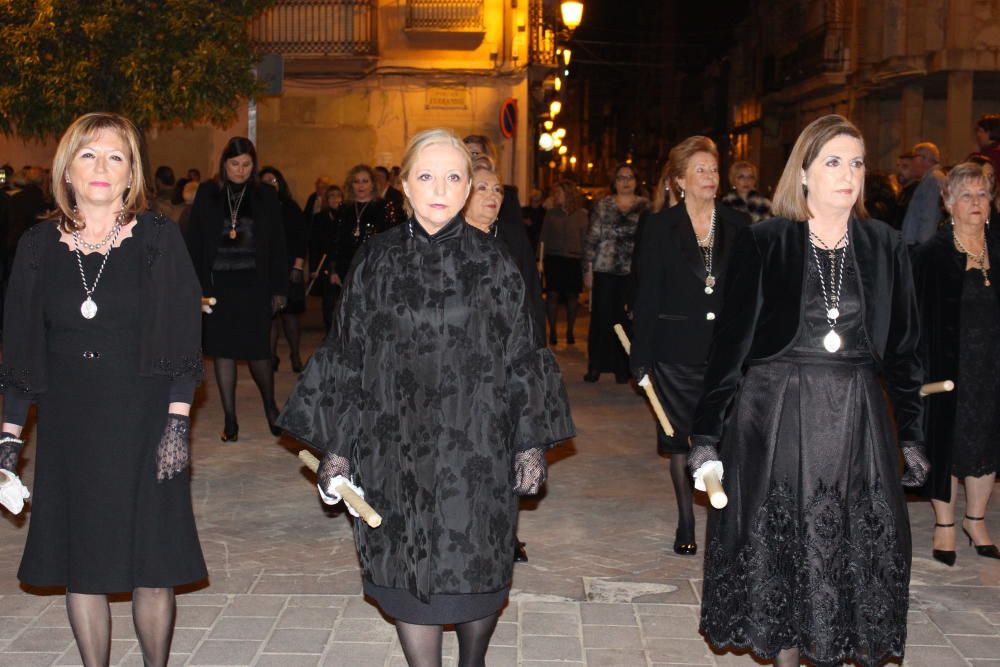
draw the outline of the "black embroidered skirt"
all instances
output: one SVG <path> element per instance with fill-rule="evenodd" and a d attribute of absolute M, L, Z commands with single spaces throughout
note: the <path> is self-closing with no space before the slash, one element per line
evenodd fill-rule
<path fill-rule="evenodd" d="M 700 630 L 715 648 L 745 647 L 761 658 L 772 659 L 781 649 L 798 647 L 805 657 L 820 667 L 838 665 L 850 658 L 867 667 L 904 653 L 912 540 L 900 480 L 898 451 L 883 395 L 868 354 L 837 356 L 794 352 L 777 361 L 749 367 L 725 430 L 721 453 L 729 506 L 710 515 Z"/>

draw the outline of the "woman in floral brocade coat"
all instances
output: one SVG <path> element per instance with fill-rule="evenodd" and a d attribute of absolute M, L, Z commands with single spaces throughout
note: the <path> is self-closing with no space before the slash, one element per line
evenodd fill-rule
<path fill-rule="evenodd" d="M 365 590 L 395 622 L 404 652 L 411 665 L 440 664 L 442 624 L 456 624 L 462 665 L 482 665 L 489 639 L 509 590 L 513 564 L 512 544 L 518 494 L 536 493 L 545 476 L 544 450 L 574 434 L 565 390 L 554 357 L 538 340 L 532 318 L 524 307 L 524 281 L 506 249 L 463 221 L 460 213 L 470 188 L 471 164 L 468 152 L 449 131 L 429 130 L 414 136 L 403 162 L 402 178 L 415 215 L 407 222 L 370 239 L 356 254 L 329 338 L 313 356 L 281 417 L 280 424 L 297 438 L 325 452 L 319 471 L 320 494 L 328 504 L 340 501 L 334 487 L 346 480 L 361 488 L 367 501 L 384 517 L 378 529 L 354 522 Z"/>

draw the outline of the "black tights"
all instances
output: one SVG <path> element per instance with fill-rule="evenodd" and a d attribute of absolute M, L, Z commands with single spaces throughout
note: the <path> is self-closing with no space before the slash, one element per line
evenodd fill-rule
<path fill-rule="evenodd" d="M 688 544 L 695 542 L 695 526 L 693 508 L 693 485 L 687 469 L 687 454 L 681 453 L 671 453 L 670 471 L 677 502 L 678 514 L 678 520 L 677 537 L 680 542 Z"/>
<path fill-rule="evenodd" d="M 549 326 L 549 333 L 551 339 L 556 337 L 557 310 L 560 298 L 559 292 L 549 291 L 546 297 L 546 314 Z M 566 305 L 567 319 L 567 339 L 573 339 L 573 330 L 577 311 L 578 303 L 577 295 L 573 294 L 569 294 L 564 297 Z"/>
<path fill-rule="evenodd" d="M 216 358 L 214 363 L 216 379 L 225 416 L 225 422 L 227 430 L 232 431 L 237 425 L 235 400 L 236 382 L 236 360 L 225 358 Z M 248 362 L 251 374 L 259 390 L 268 421 L 273 422 L 277 417 L 279 411 L 274 400 L 274 372 L 271 359 L 253 360 Z"/>
<path fill-rule="evenodd" d="M 396 620 L 396 627 L 398 636 L 409 667 L 440 667 L 441 661 L 443 627 L 439 625 L 422 625 L 406 623 Z M 458 667 L 485 667 L 485 656 L 500 614 L 498 613 L 472 621 L 454 624 L 458 638 L 459 654 Z"/>
<path fill-rule="evenodd" d="M 172 588 L 149 588 L 141 587 L 133 590 L 133 622 L 143 656 L 144 664 L 151 667 L 163 667 L 167 665 L 175 618 L 175 596 Z M 111 617 L 107 596 L 102 594 L 84 594 L 67 592 L 66 603 L 69 620 L 83 663 L 87 667 L 103 667 L 109 664 L 111 641 Z"/>
<path fill-rule="evenodd" d="M 300 329 L 300 316 L 297 314 L 281 313 L 272 320 L 271 335 L 271 346 L 272 358 L 277 358 L 277 347 L 279 335 L 279 320 L 290 348 L 290 359 L 293 366 L 301 366 L 300 351 L 301 332 Z"/>

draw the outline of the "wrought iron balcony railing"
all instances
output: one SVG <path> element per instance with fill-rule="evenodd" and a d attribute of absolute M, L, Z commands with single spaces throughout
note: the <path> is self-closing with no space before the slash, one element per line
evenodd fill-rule
<path fill-rule="evenodd" d="M 769 66 L 775 69 L 765 72 L 765 87 L 769 92 L 779 89 L 783 86 L 793 84 L 824 74 L 844 71 L 847 65 L 847 56 L 849 52 L 849 24 L 841 22 L 829 22 L 800 36 L 798 49 L 778 59 Z"/>
<path fill-rule="evenodd" d="M 410 31 L 455 32 L 485 32 L 483 0 L 407 0 L 407 11 L 406 29 Z"/>
<path fill-rule="evenodd" d="M 556 53 L 556 36 L 555 27 L 558 23 L 554 12 L 546 12 L 543 0 L 531 0 L 529 11 L 529 59 L 531 64 L 553 67 L 558 65 Z"/>
<path fill-rule="evenodd" d="M 263 52 L 291 55 L 352 56 L 377 56 L 377 0 L 279 0 L 273 6 L 251 22 L 249 31 L 251 38 Z"/>

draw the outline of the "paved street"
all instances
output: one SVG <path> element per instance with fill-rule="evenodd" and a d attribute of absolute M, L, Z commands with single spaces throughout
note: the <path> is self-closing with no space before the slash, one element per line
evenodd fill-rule
<path fill-rule="evenodd" d="M 579 437 L 552 452 L 549 483 L 544 497 L 526 503 L 520 517 L 520 537 L 526 542 L 530 561 L 516 566 L 513 593 L 498 626 L 487 660 L 492 667 L 706 665 L 754 665 L 749 656 L 714 655 L 696 632 L 702 557 L 680 557 L 671 552 L 676 516 L 666 462 L 655 454 L 652 417 L 639 395 L 605 375 L 598 384 L 584 384 L 585 345 L 559 346 L 557 350 L 572 402 Z M 248 369 L 242 366 L 239 383 L 240 441 L 231 445 L 219 442 L 222 416 L 210 367 L 200 392 L 194 431 L 193 495 L 211 581 L 178 596 L 178 617 L 171 664 L 212 665 L 404 667 L 393 626 L 360 596 L 360 581 L 348 516 L 320 505 L 311 477 L 295 458 L 299 446 L 287 437 L 277 441 L 268 432 Z M 932 515 L 928 504 L 910 503 L 915 546 L 907 665 L 934 667 L 969 665 L 1000 667 L 1000 562 L 977 557 L 967 544 L 959 543 L 957 565 L 950 569 L 930 559 Z M 21 590 L 15 576 L 26 533 L 26 519 L 0 518 L 0 666 L 79 665 L 61 594 L 30 594 Z M 126 598 L 113 603 L 113 664 L 142 665 Z M 283 400 L 295 379 L 284 352 L 278 376 L 279 400 Z M 1000 510 L 996 501 L 988 522 L 994 538 L 1000 539 Z M 32 488 L 34 449 L 29 443 L 23 476 Z M 454 667 L 454 632 L 446 633 L 447 665 Z M 703 496 L 697 509 L 700 548 L 706 510 Z M 306 351 L 315 348 L 320 334 L 314 329 L 306 335 Z M 585 320 L 577 325 L 577 341 L 585 341 Z"/>

